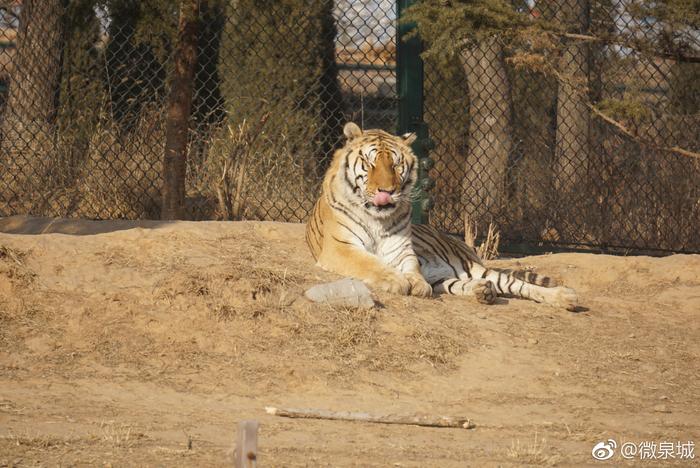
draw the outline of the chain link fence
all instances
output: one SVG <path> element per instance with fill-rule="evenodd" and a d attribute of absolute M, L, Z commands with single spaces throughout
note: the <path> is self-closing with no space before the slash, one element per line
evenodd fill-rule
<path fill-rule="evenodd" d="M 589 2 L 578 0 L 558 0 L 551 2 L 527 2 L 529 13 L 559 21 L 572 37 L 558 55 L 560 77 L 514 66 L 507 50 L 494 38 L 464 52 L 446 67 L 428 62 L 426 76 L 426 120 L 437 146 L 431 155 L 436 162 L 432 175 L 437 183 L 430 222 L 446 231 L 463 232 L 465 215 L 484 235 L 492 221 L 506 241 L 515 250 L 521 243 L 530 251 L 537 247 L 588 248 L 622 253 L 632 251 L 700 251 L 700 55 L 700 30 L 682 31 L 686 55 L 671 57 L 659 50 L 636 51 L 630 45 L 645 40 L 658 44 L 663 31 L 650 17 L 643 22 L 634 19 L 630 12 L 636 2 Z M 615 43 L 595 39 L 602 36 Z"/>
<path fill-rule="evenodd" d="M 484 234 L 491 222 L 501 231 L 502 243 L 515 247 L 523 243 L 528 249 L 560 247 L 654 251 L 700 252 L 700 159 L 693 156 L 700 150 L 699 32 L 686 31 L 689 47 L 684 58 L 638 53 L 632 48 L 601 41 L 573 41 L 561 51 L 561 77 L 513 67 L 507 48 L 492 38 L 466 50 L 448 64 L 425 62 L 425 116 L 434 144 L 432 225 L 449 232 L 463 233 L 465 218 Z M 345 0 L 223 1 L 201 2 L 198 50 L 188 148 L 187 211 L 190 219 L 255 219 L 298 222 L 306 220 L 316 198 L 321 177 L 335 149 L 342 143 L 342 124 L 352 120 L 366 128 L 396 129 L 398 114 L 396 87 L 396 6 L 394 0 Z M 176 2 L 163 0 L 80 2 L 25 0 L 0 3 L 0 216 L 23 214 L 101 219 L 159 218 L 167 102 L 178 16 Z M 637 25 L 622 0 L 594 3 L 575 0 L 522 3 L 531 14 L 548 15 L 566 25 L 572 34 L 595 34 L 599 28 L 618 35 L 659 34 L 658 24 Z M 638 114 L 598 112 L 600 102 L 614 104 L 632 95 Z"/>

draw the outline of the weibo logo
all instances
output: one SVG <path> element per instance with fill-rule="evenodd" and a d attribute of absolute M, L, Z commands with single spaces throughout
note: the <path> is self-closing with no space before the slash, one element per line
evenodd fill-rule
<path fill-rule="evenodd" d="M 616 441 L 612 439 L 608 439 L 607 441 L 602 441 L 598 443 L 594 446 L 592 450 L 592 454 L 593 458 L 597 460 L 602 461 L 608 460 L 614 456 L 615 450 L 617 447 Z"/>

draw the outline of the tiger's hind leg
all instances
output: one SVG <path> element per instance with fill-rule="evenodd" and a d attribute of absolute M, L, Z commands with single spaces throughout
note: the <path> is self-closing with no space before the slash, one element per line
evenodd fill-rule
<path fill-rule="evenodd" d="M 508 270 L 488 269 L 481 267 L 483 271 L 481 275 L 484 279 L 491 281 L 494 285 L 498 294 L 528 299 L 538 302 L 545 303 L 570 310 L 575 310 L 577 306 L 578 300 L 576 292 L 570 288 L 562 286 L 552 286 L 546 287 L 539 284 L 554 284 L 554 282 L 545 277 L 527 277 L 534 282 L 522 281 L 522 272 L 513 272 Z"/>
<path fill-rule="evenodd" d="M 433 288 L 435 292 L 455 295 L 470 296 L 475 297 L 478 302 L 485 304 L 492 304 L 496 301 L 497 295 L 497 290 L 492 281 L 481 279 L 472 279 L 466 280 L 455 278 L 442 279 L 432 283 Z"/>
<path fill-rule="evenodd" d="M 454 295 L 471 296 L 481 303 L 486 304 L 492 304 L 496 301 L 498 292 L 494 283 L 490 279 L 473 278 L 467 273 L 459 259 L 455 259 L 451 262 L 443 256 L 432 255 L 427 251 L 428 255 L 418 255 L 421 267 L 421 273 L 432 287 L 434 292 Z M 423 249 L 422 253 L 426 253 L 426 249 Z"/>

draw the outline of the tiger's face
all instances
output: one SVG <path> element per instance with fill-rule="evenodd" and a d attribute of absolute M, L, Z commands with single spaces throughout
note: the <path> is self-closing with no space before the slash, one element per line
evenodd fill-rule
<path fill-rule="evenodd" d="M 345 180 L 352 190 L 354 201 L 363 206 L 372 216 L 380 218 L 391 216 L 401 204 L 410 203 L 411 194 L 416 178 L 417 158 L 409 146 L 416 138 L 415 134 L 408 134 L 401 136 L 395 136 L 381 130 L 369 130 L 363 131 L 353 122 L 345 124 L 344 131 L 347 141 L 345 149 L 348 156 L 345 171 Z"/>

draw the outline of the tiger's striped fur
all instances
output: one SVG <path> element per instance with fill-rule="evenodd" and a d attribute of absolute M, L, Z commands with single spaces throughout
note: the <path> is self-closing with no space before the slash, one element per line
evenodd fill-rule
<path fill-rule="evenodd" d="M 416 135 L 394 136 L 381 130 L 362 130 L 352 122 L 345 125 L 346 145 L 337 151 L 323 181 L 322 189 L 306 227 L 306 241 L 318 265 L 327 270 L 364 280 L 369 285 L 394 293 L 430 296 L 433 292 L 474 296 L 480 302 L 492 304 L 498 295 L 510 295 L 573 309 L 577 301 L 575 292 L 568 288 L 555 286 L 551 279 L 531 272 L 501 270 L 486 268 L 473 249 L 457 239 L 441 233 L 429 225 L 410 225 L 411 195 L 417 176 L 417 159 L 410 147 Z"/>

